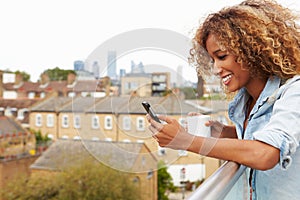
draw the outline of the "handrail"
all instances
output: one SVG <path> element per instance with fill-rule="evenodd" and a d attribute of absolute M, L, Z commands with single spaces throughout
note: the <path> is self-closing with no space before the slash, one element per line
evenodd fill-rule
<path fill-rule="evenodd" d="M 215 172 L 203 183 L 196 190 L 188 199 L 189 200 L 219 200 L 224 199 L 230 190 L 234 185 L 242 174 L 245 171 L 246 167 L 230 161 L 227 161 Z"/>

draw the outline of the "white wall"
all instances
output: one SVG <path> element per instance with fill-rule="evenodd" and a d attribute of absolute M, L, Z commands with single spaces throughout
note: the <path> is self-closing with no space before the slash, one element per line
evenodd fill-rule
<path fill-rule="evenodd" d="M 167 170 L 170 175 L 172 176 L 174 185 L 177 186 L 181 186 L 180 181 L 187 181 L 194 182 L 200 180 L 202 180 L 205 176 L 205 165 L 203 164 L 189 164 L 185 165 L 170 165 Z M 185 168 L 185 179 L 183 180 L 181 176 L 181 172 L 182 168 Z"/>

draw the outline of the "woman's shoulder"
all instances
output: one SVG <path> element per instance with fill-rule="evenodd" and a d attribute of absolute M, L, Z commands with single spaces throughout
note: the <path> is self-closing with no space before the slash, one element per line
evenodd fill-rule
<path fill-rule="evenodd" d="M 295 75 L 295 76 L 285 81 L 285 83 L 279 88 L 277 96 L 279 97 L 285 94 L 286 92 L 298 94 L 300 95 L 300 75 Z"/>

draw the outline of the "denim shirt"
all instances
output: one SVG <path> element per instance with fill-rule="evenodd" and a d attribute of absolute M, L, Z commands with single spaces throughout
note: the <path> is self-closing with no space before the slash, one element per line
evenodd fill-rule
<path fill-rule="evenodd" d="M 258 170 L 254 170 L 251 183 L 253 190 L 252 196 L 253 200 L 274 200 L 278 199 L 282 200 L 286 199 L 291 200 L 296 199 L 300 199 L 300 151 L 299 147 L 300 135 L 300 76 L 297 75 L 290 79 L 283 85 L 281 80 L 277 77 L 269 78 L 264 88 L 252 110 L 249 116 L 248 123 L 246 130 L 242 129 L 245 118 L 246 106 L 249 96 L 245 88 L 241 89 L 229 105 L 228 115 L 236 127 L 237 134 L 239 139 L 250 140 L 258 140 L 273 146 L 280 150 L 280 162 L 272 169 L 264 171 Z"/>

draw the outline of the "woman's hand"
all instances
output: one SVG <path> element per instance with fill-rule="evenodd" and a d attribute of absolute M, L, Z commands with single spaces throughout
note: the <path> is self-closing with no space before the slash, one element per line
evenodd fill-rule
<path fill-rule="evenodd" d="M 192 143 L 195 136 L 192 135 L 188 133 L 187 132 L 184 127 L 183 127 L 179 124 L 177 120 L 164 116 L 158 116 L 159 119 L 167 123 L 163 124 L 159 123 L 154 120 L 148 115 L 147 114 L 147 119 L 150 124 L 151 124 L 149 128 L 150 130 L 153 134 L 153 138 L 155 138 L 161 147 L 169 147 L 167 148 L 186 150 L 191 144 Z"/>
<path fill-rule="evenodd" d="M 220 138 L 222 135 L 222 133 L 224 130 L 225 125 L 219 122 L 219 121 L 214 120 L 210 120 L 205 123 L 206 126 L 210 126 L 211 128 L 211 136 L 216 138 Z"/>

